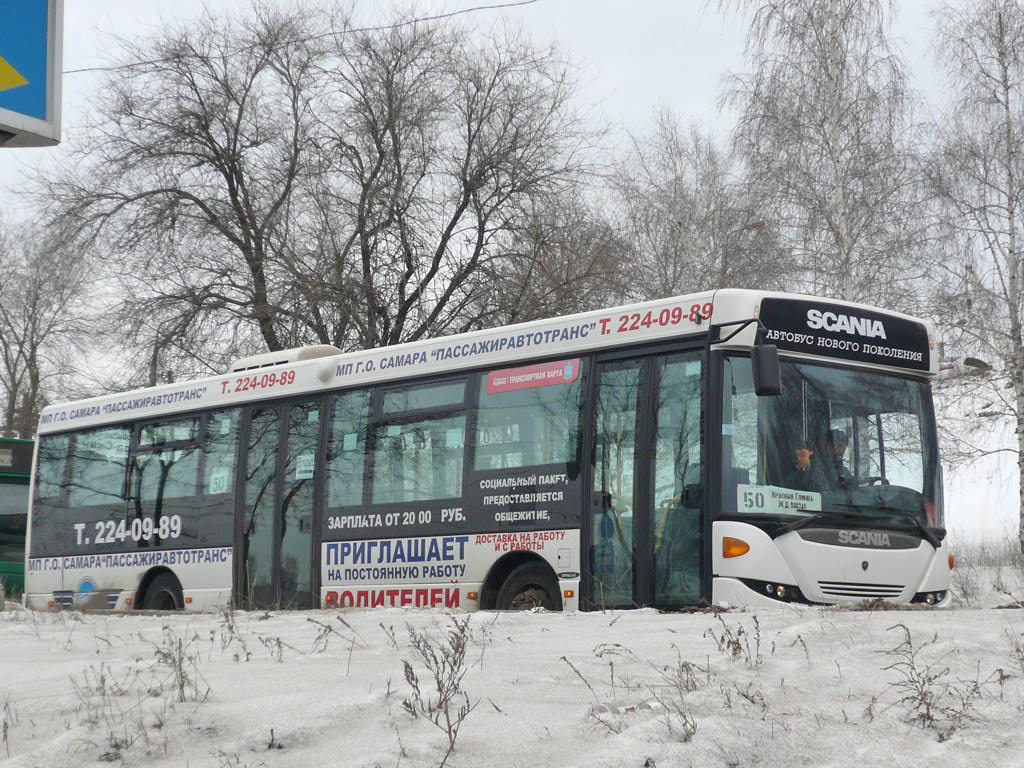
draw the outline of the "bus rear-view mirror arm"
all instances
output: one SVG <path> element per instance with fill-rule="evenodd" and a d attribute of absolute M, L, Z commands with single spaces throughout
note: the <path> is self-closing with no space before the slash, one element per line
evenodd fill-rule
<path fill-rule="evenodd" d="M 751 324 L 758 324 L 755 340 L 755 344 L 751 351 L 751 364 L 755 392 L 757 396 L 780 396 L 782 391 L 781 374 L 779 363 L 778 350 L 776 346 L 764 343 L 765 326 L 759 318 L 750 319 L 731 323 L 725 323 L 718 326 L 719 329 L 731 326 L 737 326 L 727 335 L 716 340 L 715 343 L 722 343 L 731 339 Z M 712 343 L 713 334 L 709 333 L 708 344 Z"/>

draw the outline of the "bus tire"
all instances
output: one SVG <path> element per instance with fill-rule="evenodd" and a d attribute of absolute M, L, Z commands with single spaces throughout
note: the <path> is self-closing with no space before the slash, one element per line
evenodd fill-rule
<path fill-rule="evenodd" d="M 557 583 L 549 566 L 545 563 L 533 562 L 522 563 L 512 570 L 500 588 L 496 600 L 496 609 L 501 610 L 527 610 L 538 607 L 553 611 L 560 611 L 562 606 Z"/>
<path fill-rule="evenodd" d="M 148 586 L 143 601 L 142 608 L 146 610 L 152 610 L 171 611 L 182 610 L 184 603 L 181 587 L 174 574 L 164 572 L 157 575 Z"/>

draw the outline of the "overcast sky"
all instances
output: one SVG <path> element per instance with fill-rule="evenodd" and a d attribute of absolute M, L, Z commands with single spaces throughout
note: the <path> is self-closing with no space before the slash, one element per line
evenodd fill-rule
<path fill-rule="evenodd" d="M 518 21 L 541 43 L 555 38 L 582 66 L 588 103 L 594 104 L 595 115 L 624 129 L 643 132 L 650 124 L 652 112 L 659 104 L 669 106 L 681 119 L 695 121 L 727 138 L 732 116 L 720 113 L 715 104 L 724 74 L 744 69 L 743 48 L 744 19 L 718 13 L 715 4 L 699 0 L 539 0 L 527 6 L 474 12 L 475 20 L 484 24 L 501 14 Z M 205 3 L 198 0 L 65 0 L 64 71 L 106 64 L 110 33 L 126 36 L 146 33 L 167 20 L 199 16 Z M 1016 526 L 1015 473 L 1008 461 L 993 461 L 947 476 L 951 525 L 972 535 L 990 535 Z M 28 218 L 33 213 L 19 192 L 23 176 L 40 163 L 59 163 L 99 81 L 95 73 L 77 73 L 64 76 L 64 147 L 35 150 L 0 150 L 0 212 Z M 943 99 L 940 74 L 936 73 L 928 47 L 931 10 L 939 4 L 934 0 L 899 1 L 894 36 L 910 67 L 913 86 L 933 108 Z M 420 5 L 424 15 L 493 4 L 502 0 L 451 0 Z M 211 7 L 247 6 L 244 0 L 206 0 Z M 383 4 L 363 2 L 359 7 L 368 13 Z"/>
<path fill-rule="evenodd" d="M 718 112 L 716 100 L 724 74 L 743 69 L 743 19 L 734 14 L 719 14 L 714 3 L 696 0 L 538 0 L 530 5 L 474 12 L 472 16 L 481 24 L 503 15 L 522 23 L 540 43 L 555 39 L 582 65 L 588 102 L 594 104 L 595 116 L 633 131 L 642 131 L 649 125 L 652 112 L 660 103 L 668 106 L 681 118 L 698 122 L 727 136 L 732 116 Z M 205 4 L 218 8 L 249 5 L 240 0 L 65 0 L 64 71 L 104 65 L 110 34 L 129 36 L 146 33 L 167 20 L 199 16 Z M 927 49 L 929 16 L 934 0 L 913 0 L 900 3 L 895 32 L 913 73 L 915 86 L 933 100 L 938 91 Z M 63 147 L 35 150 L 0 150 L 0 211 L 31 215 L 19 193 L 21 178 L 38 164 L 60 162 Z M 64 76 L 63 135 L 65 146 L 75 139 L 75 129 L 100 81 L 95 73 L 75 73 Z M 500 4 L 503 0 L 451 0 L 420 5 L 424 14 Z M 363 2 L 357 6 L 365 15 L 381 8 L 381 2 Z"/>

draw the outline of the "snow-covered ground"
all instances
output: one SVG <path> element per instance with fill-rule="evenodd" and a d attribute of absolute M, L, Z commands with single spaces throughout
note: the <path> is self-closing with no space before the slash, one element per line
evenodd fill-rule
<path fill-rule="evenodd" d="M 599 613 L 455 614 L 411 610 L 193 615 L 43 614 L 23 611 L 11 602 L 0 617 L 0 764 L 16 766 L 80 766 L 114 762 L 138 766 L 438 766 L 450 744 L 446 733 L 417 709 L 402 663 L 408 661 L 418 679 L 424 708 L 437 703 L 434 679 L 411 642 L 452 666 L 470 703 L 447 766 L 630 766 L 1023 766 L 1024 755 L 1024 610 L 996 608 L 1022 587 L 1019 570 L 974 566 L 974 605 L 941 611 L 862 611 L 814 609 L 662 615 L 650 610 Z M 454 721 L 466 699 L 455 695 L 448 710 Z M 464 645 L 464 660 L 447 649 Z"/>

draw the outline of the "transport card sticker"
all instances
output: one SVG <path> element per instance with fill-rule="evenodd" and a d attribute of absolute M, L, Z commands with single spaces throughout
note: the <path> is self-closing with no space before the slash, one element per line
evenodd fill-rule
<path fill-rule="evenodd" d="M 525 389 L 570 383 L 578 378 L 580 361 L 578 358 L 494 371 L 487 375 L 486 394 L 495 394 Z"/>

